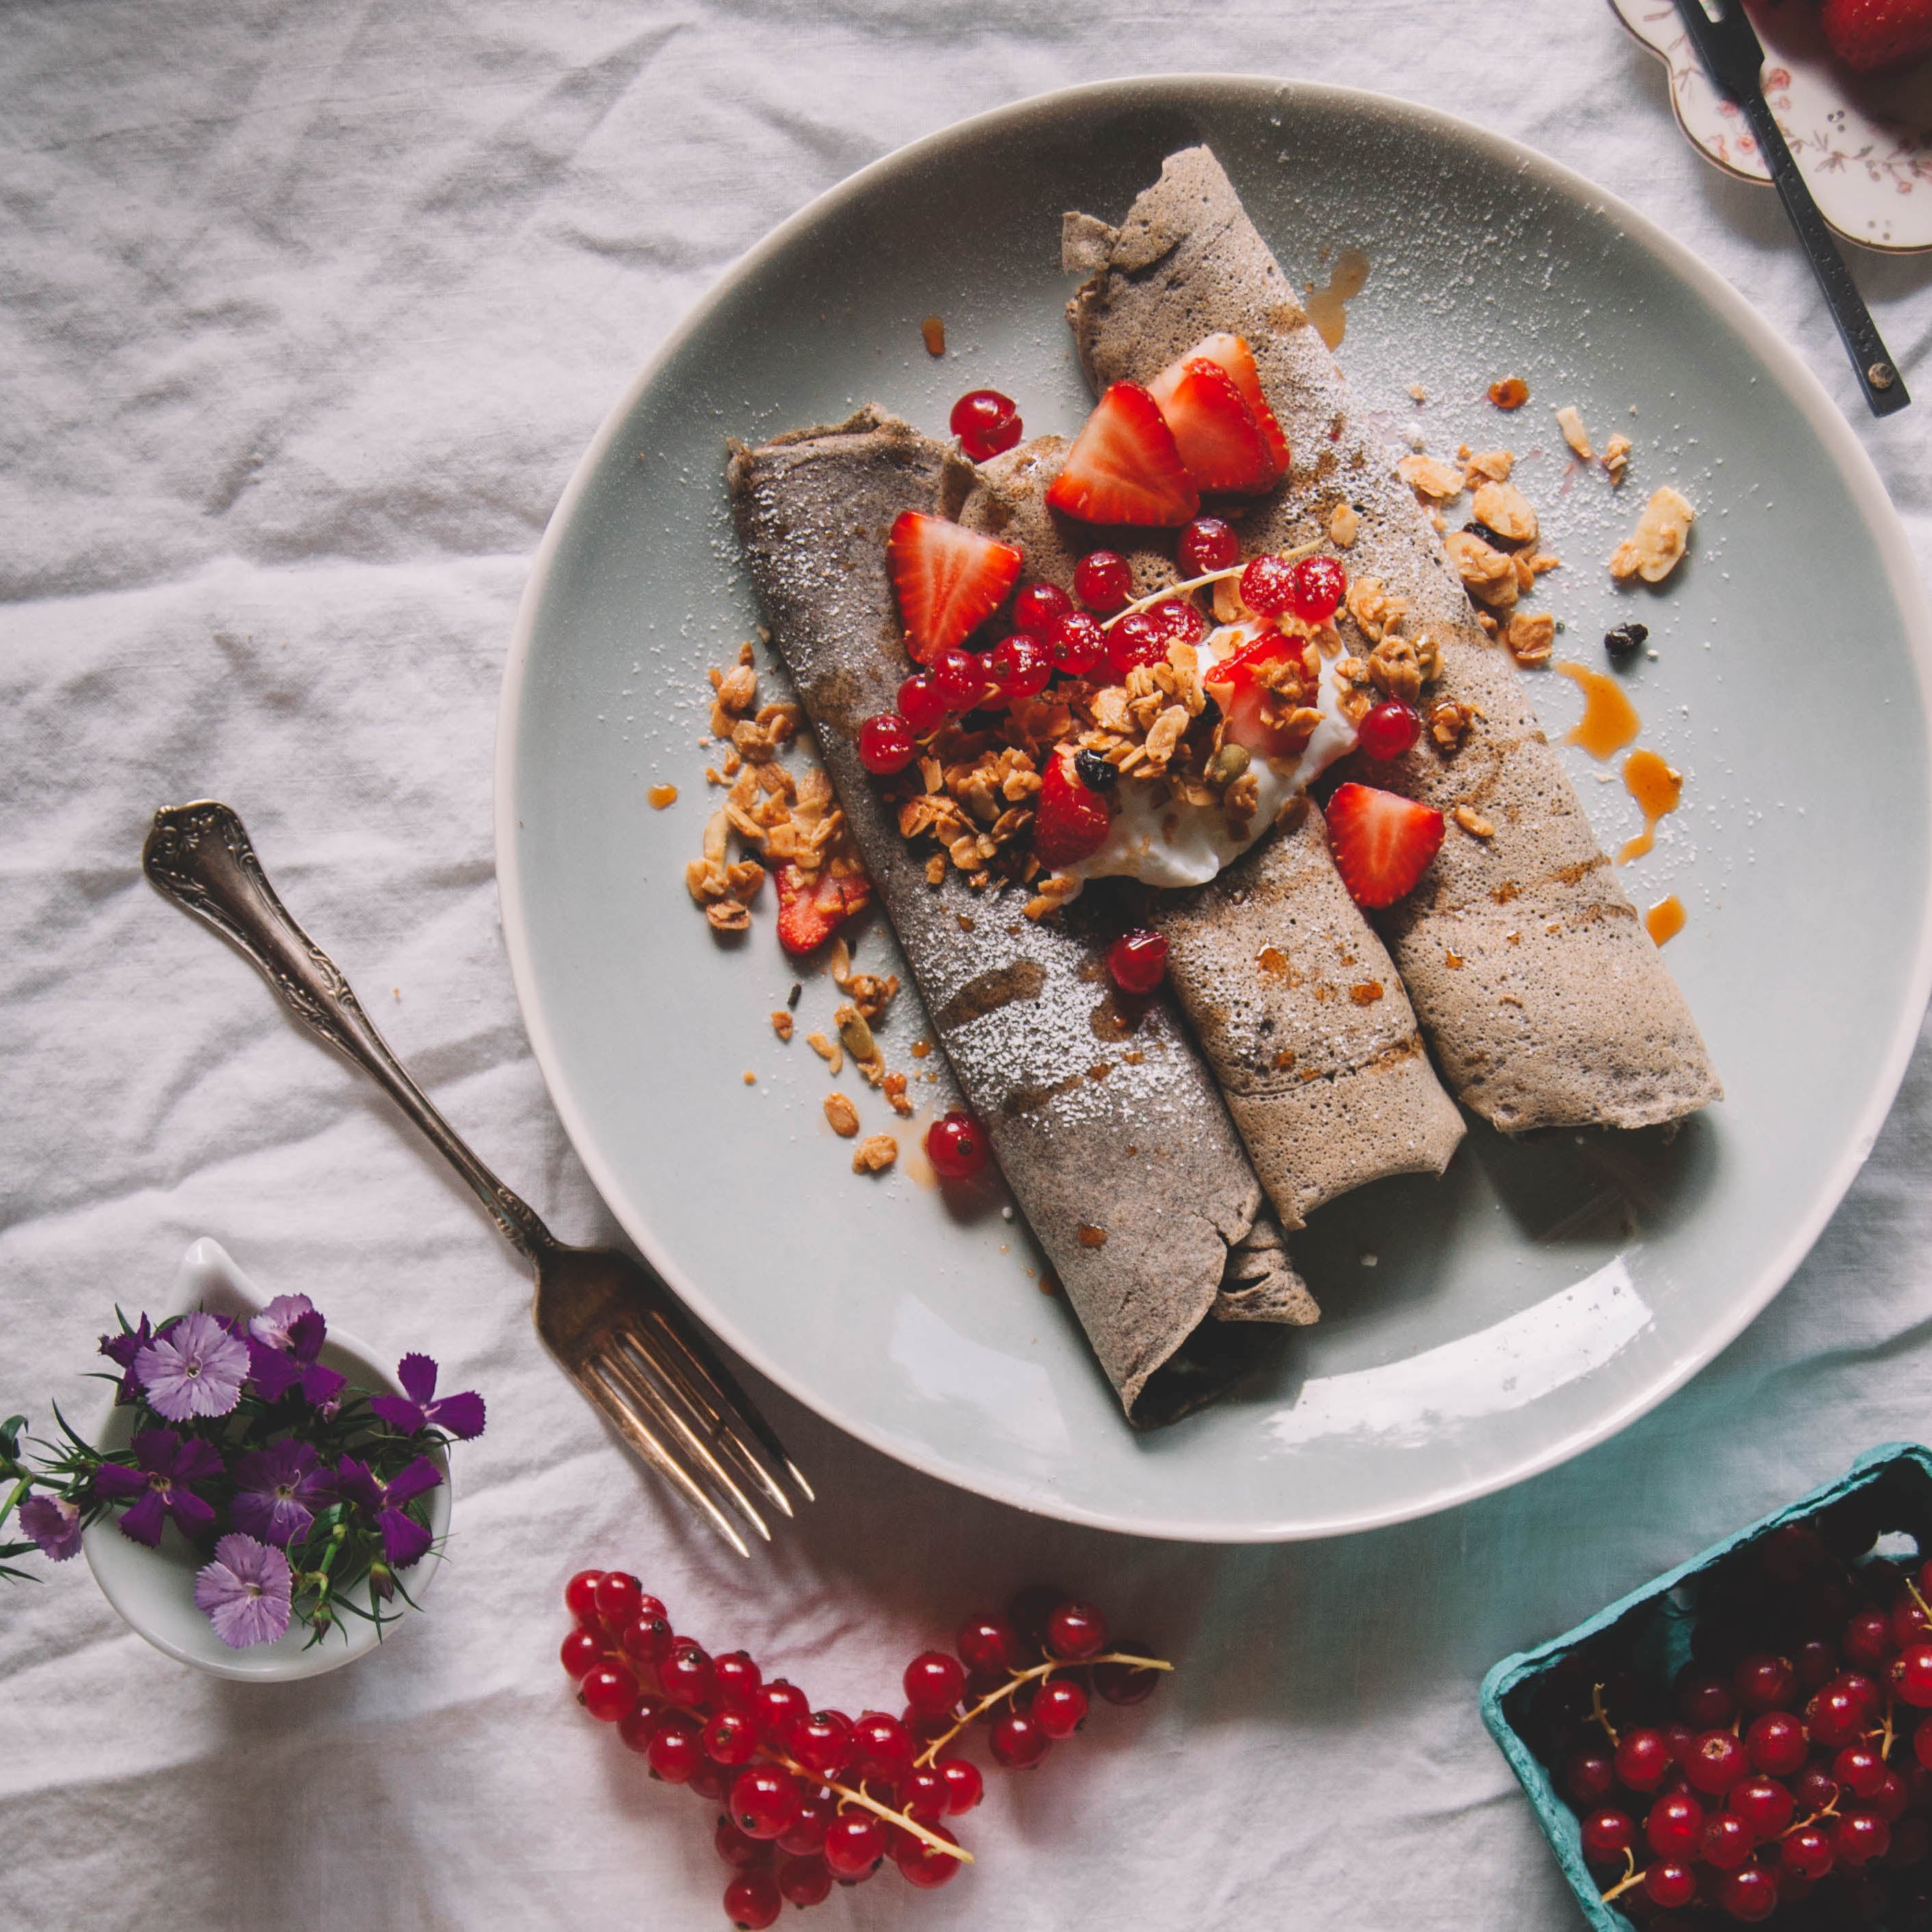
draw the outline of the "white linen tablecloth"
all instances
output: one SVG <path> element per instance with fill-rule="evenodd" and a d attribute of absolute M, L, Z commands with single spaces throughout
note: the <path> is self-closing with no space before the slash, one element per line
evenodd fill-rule
<path fill-rule="evenodd" d="M 879 1457 L 754 1383 L 828 1500 L 752 1567 L 728 1556 L 624 1460 L 534 1342 L 515 1258 L 368 1085 L 290 1024 L 244 964 L 154 896 L 136 861 L 155 805 L 213 794 L 242 808 L 274 878 L 454 1120 L 566 1235 L 614 1232 L 565 1142 L 530 1054 L 505 967 L 494 886 L 490 795 L 495 701 L 526 562 L 581 448 L 637 365 L 737 254 L 856 166 L 956 118 L 1051 87 L 1124 73 L 1222 69 L 1316 78 L 1403 94 L 1528 141 L 1634 200 L 1748 291 L 1846 406 L 1927 557 L 1932 557 L 1932 402 L 1874 427 L 1773 198 L 1712 170 L 1677 137 L 1660 70 L 1600 7 L 1425 0 L 1134 10 L 1091 1 L 518 1 L 12 0 L 0 22 L 0 1413 L 94 1400 L 79 1377 L 107 1306 L 158 1298 L 191 1238 L 214 1234 L 268 1292 L 304 1291 L 358 1334 L 437 1354 L 452 1386 L 487 1392 L 491 1428 L 457 1456 L 457 1533 L 424 1621 L 346 1674 L 280 1690 L 218 1684 L 167 1662 L 120 1626 L 78 1562 L 0 1595 L 0 1927 L 247 1929 L 707 1928 L 724 1924 L 706 1807 L 659 1786 L 572 1704 L 555 1660 L 562 1579 L 585 1560 L 626 1561 L 714 1649 L 739 1643 L 848 1710 L 890 1697 L 906 1658 L 1019 1582 L 1051 1577 L 1095 1597 L 1187 1666 L 1139 1713 L 1106 1712 L 1032 1778 L 998 1774 L 968 1831 L 980 1862 L 945 1892 L 917 1897 L 891 1874 L 823 1907 L 824 1925 L 1568 1928 L 1574 1908 L 1474 1706 L 1480 1673 L 1887 1438 L 1925 1435 L 1932 1370 L 1932 1060 L 1922 1051 L 1870 1162 L 1815 1251 L 1771 1310 L 1690 1388 L 1604 1448 L 1516 1490 L 1420 1523 L 1316 1546 L 1204 1550 L 1070 1530 L 951 1492 Z M 1855 270 L 1910 380 L 1932 399 L 1932 261 L 1860 258 Z"/>

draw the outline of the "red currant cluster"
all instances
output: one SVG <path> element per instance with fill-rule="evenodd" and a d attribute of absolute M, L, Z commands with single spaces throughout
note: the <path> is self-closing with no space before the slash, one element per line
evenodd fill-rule
<path fill-rule="evenodd" d="M 772 1925 L 787 1900 L 801 1907 L 823 1902 L 835 1880 L 848 1886 L 868 1879 L 889 1856 L 909 1883 L 924 1889 L 945 1884 L 970 1858 L 942 1820 L 970 1811 L 983 1796 L 980 1770 L 952 1748 L 972 1726 L 985 1725 L 992 1760 L 1010 1768 L 1032 1768 L 1084 1724 L 1093 1694 L 1122 1706 L 1142 1702 L 1168 1664 L 1126 1648 L 1110 1652 L 1102 1613 L 1054 1590 L 1022 1592 L 1006 1616 L 974 1618 L 959 1630 L 956 1654 L 928 1651 L 906 1666 L 902 1714 L 814 1710 L 802 1690 L 782 1678 L 765 1682 L 758 1665 L 742 1650 L 710 1657 L 694 1639 L 674 1633 L 663 1604 L 627 1573 L 583 1570 L 569 1580 L 564 1598 L 575 1620 L 560 1655 L 586 1708 L 646 1760 L 651 1775 L 724 1805 L 715 1829 L 716 1849 L 734 1874 L 724 1893 L 725 1912 L 744 1932 Z"/>
<path fill-rule="evenodd" d="M 1922 1874 L 1932 1838 L 1932 1562 L 1916 1574 L 1878 1557 L 1850 1563 L 1810 1524 L 1777 1531 L 1701 1609 L 1690 1654 L 1666 1702 L 1654 1678 L 1586 1657 L 1570 1660 L 1570 1748 L 1560 1756 L 1559 1788 L 1580 1816 L 1582 1852 L 1618 1910 L 1657 1932 L 1706 1923 L 1712 1912 L 1744 1923 L 1901 1928 L 1932 1925 L 1932 1902 Z"/>

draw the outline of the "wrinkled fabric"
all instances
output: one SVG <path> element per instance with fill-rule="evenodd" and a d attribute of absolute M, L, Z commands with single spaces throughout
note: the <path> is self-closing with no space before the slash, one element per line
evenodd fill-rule
<path fill-rule="evenodd" d="M 1874 426 L 1771 194 L 1719 176 L 1677 137 L 1660 70 L 1598 4 L 1498 10 L 1487 0 L 1372 0 L 1174 10 L 1014 0 L 634 2 L 12 0 L 0 32 L 0 1414 L 105 1400 L 82 1376 L 110 1306 L 158 1300 L 191 1238 L 214 1234 L 268 1293 L 304 1293 L 350 1332 L 435 1353 L 450 1386 L 487 1395 L 490 1427 L 454 1454 L 455 1531 L 423 1619 L 345 1674 L 268 1690 L 193 1675 L 125 1631 L 76 1561 L 0 1595 L 0 1926 L 394 1931 L 722 1925 L 710 1806 L 662 1785 L 571 1702 L 556 1660 L 564 1577 L 587 1558 L 627 1562 L 710 1648 L 740 1644 L 844 1710 L 898 1703 L 898 1670 L 969 1610 L 1041 1578 L 1090 1594 L 1185 1666 L 1150 1705 L 1098 1715 L 1033 1774 L 998 1774 L 964 1833 L 980 1862 L 945 1892 L 914 1899 L 891 1872 L 823 1909 L 829 1925 L 1565 1928 L 1579 1922 L 1474 1702 L 1480 1673 L 1887 1438 L 1925 1433 L 1932 1377 L 1932 1060 L 1922 1050 L 1868 1165 L 1792 1286 L 1714 1366 L 1616 1441 L 1516 1490 L 1423 1522 L 1314 1546 L 1206 1550 L 1065 1528 L 946 1490 L 853 1442 L 752 1378 L 825 1499 L 770 1555 L 742 1565 L 627 1462 L 532 1342 L 524 1274 L 490 1224 L 366 1082 L 290 1024 L 246 965 L 158 900 L 138 875 L 140 842 L 155 806 L 212 794 L 242 807 L 273 878 L 453 1120 L 566 1235 L 613 1234 L 548 1104 L 512 998 L 496 918 L 489 809 L 495 701 L 526 561 L 579 452 L 635 368 L 736 254 L 853 169 L 960 117 L 1064 83 L 1158 70 L 1260 71 L 1378 88 L 1461 112 L 1540 148 L 1636 202 L 1750 295 L 1847 407 L 1906 518 L 1922 562 L 1932 557 L 1932 402 Z M 1932 398 L 1932 260 L 1860 259 L 1856 272 L 1910 381 Z"/>

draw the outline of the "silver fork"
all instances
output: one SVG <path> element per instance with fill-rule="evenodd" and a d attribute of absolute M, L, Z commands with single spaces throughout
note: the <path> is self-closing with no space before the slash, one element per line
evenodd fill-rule
<path fill-rule="evenodd" d="M 496 1178 L 454 1132 L 388 1048 L 338 968 L 292 919 L 265 876 L 240 818 L 227 805 L 207 800 L 158 810 L 143 850 L 143 870 L 164 893 L 231 940 L 257 968 L 295 1017 L 374 1078 L 475 1192 L 505 1235 L 535 1266 L 534 1322 L 548 1348 L 638 1454 L 666 1478 L 741 1556 L 750 1556 L 740 1521 L 768 1543 L 770 1530 L 749 1491 L 788 1517 L 794 1514 L 787 1484 L 804 1501 L 815 1499 L 809 1484 L 667 1286 L 639 1260 L 616 1250 L 581 1248 L 557 1242 L 532 1209 Z"/>

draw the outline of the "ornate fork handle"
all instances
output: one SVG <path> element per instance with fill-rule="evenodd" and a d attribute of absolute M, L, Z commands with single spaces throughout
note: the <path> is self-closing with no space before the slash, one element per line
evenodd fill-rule
<path fill-rule="evenodd" d="M 143 866 L 148 878 L 178 904 L 220 932 L 254 963 L 294 1016 L 377 1081 L 472 1189 L 512 1243 L 532 1259 L 556 1245 L 539 1217 L 478 1159 L 395 1059 L 338 968 L 293 920 L 267 880 L 239 817 L 226 803 L 204 800 L 158 811 L 144 848 Z"/>

